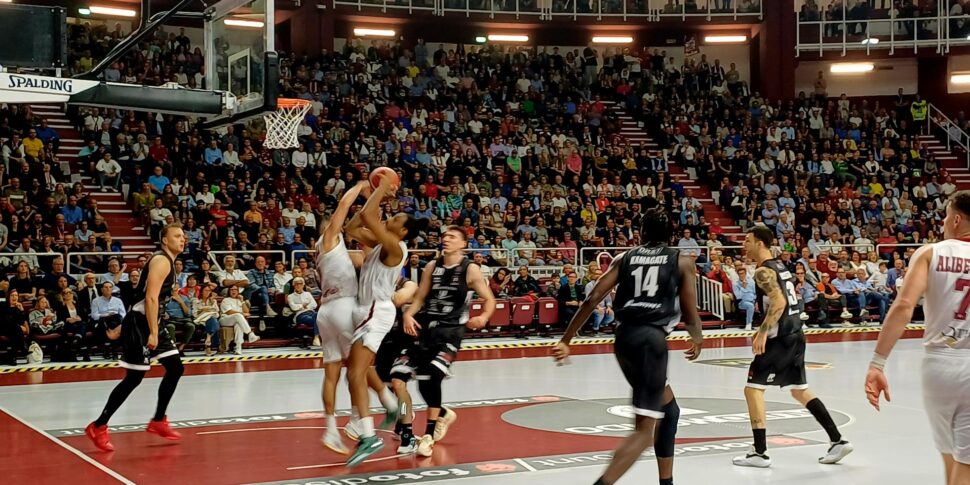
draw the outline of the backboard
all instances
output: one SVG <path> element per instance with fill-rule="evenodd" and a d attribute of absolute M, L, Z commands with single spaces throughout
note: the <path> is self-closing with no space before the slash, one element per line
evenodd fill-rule
<path fill-rule="evenodd" d="M 279 68 L 274 56 L 274 0 L 224 0 L 211 6 L 211 17 L 205 21 L 206 65 L 206 89 L 229 92 L 236 96 L 236 108 L 222 117 L 210 118 L 207 124 L 258 115 L 267 110 L 274 110 Z"/>
<path fill-rule="evenodd" d="M 0 65 L 10 69 L 17 68 L 56 68 L 65 67 L 67 60 L 67 46 L 66 9 L 62 7 L 54 7 L 0 3 Z"/>

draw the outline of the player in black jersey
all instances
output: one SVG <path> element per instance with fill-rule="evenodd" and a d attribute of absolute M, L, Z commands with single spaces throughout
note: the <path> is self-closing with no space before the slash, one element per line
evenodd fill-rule
<path fill-rule="evenodd" d="M 808 409 L 829 435 L 831 444 L 825 456 L 819 458 L 819 463 L 834 464 L 853 451 L 852 445 L 843 439 L 825 406 L 808 388 L 805 369 L 804 357 L 806 342 L 800 317 L 804 308 L 795 289 L 795 279 L 784 263 L 772 257 L 770 249 L 774 238 L 773 232 L 766 227 L 756 226 L 746 236 L 744 243 L 745 254 L 756 262 L 755 279 L 760 301 L 768 300 L 764 320 L 753 338 L 753 352 L 755 357 L 750 365 L 746 387 L 744 392 L 754 436 L 754 445 L 745 456 L 734 457 L 733 463 L 738 466 L 766 468 L 772 464 L 766 453 L 766 418 L 764 392 L 768 386 L 777 386 L 790 389 L 792 396 Z"/>
<path fill-rule="evenodd" d="M 160 231 L 161 251 L 157 252 L 145 263 L 141 277 L 134 291 L 134 303 L 128 311 L 121 325 L 120 333 L 123 350 L 120 366 L 126 369 L 126 376 L 113 390 L 101 415 L 85 429 L 86 434 L 98 448 L 104 451 L 113 451 L 114 447 L 109 440 L 107 425 L 109 419 L 141 382 L 149 369 L 151 360 L 158 360 L 166 370 L 159 387 L 157 408 L 153 419 L 148 423 L 146 431 L 170 440 L 179 440 L 181 435 L 170 428 L 166 415 L 166 411 L 183 371 L 183 365 L 173 339 L 164 327 L 160 327 L 160 309 L 164 308 L 171 297 L 170 289 L 176 282 L 174 260 L 184 249 L 186 239 L 180 224 L 169 224 Z"/>
<path fill-rule="evenodd" d="M 644 244 L 630 250 L 614 260 L 607 272 L 603 274 L 571 320 L 564 335 L 553 351 L 556 361 L 563 362 L 568 357 L 570 341 L 587 321 L 594 310 L 613 288 L 618 285 L 614 303 L 617 325 L 614 353 L 624 375 L 633 389 L 632 403 L 636 414 L 635 432 L 625 439 L 616 451 L 608 468 L 595 484 L 600 485 L 613 485 L 650 445 L 655 446 L 661 485 L 672 485 L 674 443 L 680 411 L 667 380 L 667 334 L 680 322 L 683 311 L 693 345 L 686 353 L 687 360 L 695 360 L 700 354 L 703 343 L 700 318 L 697 311 L 695 280 L 696 271 L 693 259 L 666 245 L 671 236 L 671 224 L 662 206 L 646 210 L 641 219 L 640 233 Z"/>
<path fill-rule="evenodd" d="M 398 453 L 417 453 L 422 456 L 432 456 L 434 443 L 444 438 L 450 425 L 456 421 L 458 415 L 453 411 L 442 407 L 442 380 L 452 376 L 451 366 L 457 355 L 466 327 L 475 330 L 483 327 L 495 310 L 495 299 L 478 265 L 470 261 L 463 251 L 467 245 L 467 234 L 458 226 L 450 226 L 442 236 L 443 256 L 426 264 L 414 301 L 403 314 L 403 327 L 407 334 L 417 337 L 415 344 L 403 350 L 392 368 L 392 379 L 405 384 L 410 378 L 417 378 L 419 390 L 427 405 L 427 422 L 424 435 L 419 440 L 412 434 L 410 413 L 403 419 L 402 440 Z M 473 291 L 484 300 L 483 314 L 469 319 L 468 305 Z"/>

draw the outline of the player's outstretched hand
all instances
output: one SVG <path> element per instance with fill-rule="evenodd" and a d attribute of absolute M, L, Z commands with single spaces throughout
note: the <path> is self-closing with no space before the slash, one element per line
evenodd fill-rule
<path fill-rule="evenodd" d="M 470 320 L 466 323 L 466 327 L 472 330 L 478 330 L 484 327 L 487 323 L 485 319 L 481 316 L 477 316 L 469 319 Z"/>
<path fill-rule="evenodd" d="M 158 335 L 154 333 L 150 335 L 148 339 L 147 344 L 148 349 L 153 350 L 157 347 L 158 343 Z"/>
<path fill-rule="evenodd" d="M 767 339 L 767 334 L 763 332 L 757 331 L 753 340 L 752 350 L 754 355 L 760 355 L 764 353 Z"/>
<path fill-rule="evenodd" d="M 697 359 L 700 355 L 702 351 L 703 344 L 703 340 L 698 342 L 692 341 L 691 346 L 685 353 L 685 358 L 689 361 L 693 361 Z"/>
<path fill-rule="evenodd" d="M 878 412 L 880 409 L 880 394 L 884 394 L 887 402 L 891 402 L 889 391 L 888 381 L 883 371 L 879 369 L 870 367 L 866 376 L 865 391 L 869 402 Z"/>
<path fill-rule="evenodd" d="M 415 337 L 418 335 L 418 331 L 421 327 L 412 316 L 408 315 L 404 315 L 403 321 L 405 333 L 411 336 Z"/>
<path fill-rule="evenodd" d="M 554 358 L 556 362 L 561 364 L 564 363 L 570 354 L 570 348 L 566 343 L 560 342 L 553 347 L 552 352 Z"/>

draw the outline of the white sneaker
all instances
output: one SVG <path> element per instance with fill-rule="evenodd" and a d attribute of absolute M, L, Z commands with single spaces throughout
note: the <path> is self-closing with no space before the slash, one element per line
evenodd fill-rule
<path fill-rule="evenodd" d="M 344 427 L 344 433 L 347 437 L 353 441 L 358 441 L 361 431 L 359 428 L 359 424 L 357 420 L 350 420 Z"/>
<path fill-rule="evenodd" d="M 238 356 L 244 355 L 243 354 L 242 349 L 242 345 L 240 344 L 238 345 L 237 345 L 233 353 Z"/>
<path fill-rule="evenodd" d="M 802 321 L 806 321 L 810 318 L 809 314 L 805 312 L 801 312 L 800 316 L 800 320 Z"/>
<path fill-rule="evenodd" d="M 420 456 L 425 457 L 429 457 L 432 455 L 435 442 L 434 441 L 431 435 L 424 435 L 418 442 L 416 453 Z"/>
<path fill-rule="evenodd" d="M 321 438 L 321 444 L 327 448 L 339 454 L 348 455 L 350 451 L 343 443 L 339 433 L 334 429 L 328 429 Z"/>
<path fill-rule="evenodd" d="M 254 343 L 260 340 L 262 338 L 253 332 L 252 331 L 249 335 L 248 333 L 247 342 L 250 343 Z"/>
<path fill-rule="evenodd" d="M 311 344 L 311 346 L 316 347 L 320 347 L 321 345 L 321 340 L 319 336 L 315 336 Z"/>
<path fill-rule="evenodd" d="M 869 311 L 866 309 L 861 309 L 859 315 L 860 319 L 864 319 L 869 316 Z"/>
<path fill-rule="evenodd" d="M 851 453 L 854 449 L 851 443 L 845 440 L 842 440 L 836 443 L 832 443 L 825 456 L 819 458 L 818 460 L 820 464 L 835 464 L 837 463 Z"/>
<path fill-rule="evenodd" d="M 843 319 L 848 319 L 852 318 L 852 316 L 851 312 L 848 311 L 847 308 L 844 308 L 840 316 Z"/>
<path fill-rule="evenodd" d="M 419 447 L 417 438 L 412 436 L 407 444 L 402 441 L 400 446 L 396 449 L 398 454 L 412 454 L 416 453 Z"/>
<path fill-rule="evenodd" d="M 260 320 L 258 326 L 260 332 L 264 332 L 266 329 L 266 324 L 264 320 Z"/>
<path fill-rule="evenodd" d="M 267 318 L 274 318 L 278 316 L 277 312 L 275 312 L 271 306 L 267 306 L 266 308 L 265 315 Z"/>
<path fill-rule="evenodd" d="M 752 324 L 749 323 L 748 325 L 747 323 L 744 329 L 746 331 L 751 331 L 752 329 Z"/>
<path fill-rule="evenodd" d="M 851 328 L 857 326 L 848 320 L 844 320 L 841 325 L 842 327 L 847 328 Z"/>
<path fill-rule="evenodd" d="M 752 445 L 746 455 L 733 458 L 733 464 L 736 466 L 762 468 L 767 468 L 771 466 L 771 459 L 765 454 L 758 454 Z"/>
<path fill-rule="evenodd" d="M 449 427 L 457 421 L 458 417 L 454 410 L 453 410 L 442 405 L 442 410 L 446 410 L 449 412 L 444 416 L 439 416 L 436 422 L 433 433 L 433 439 L 435 442 L 442 441 L 446 435 Z"/>

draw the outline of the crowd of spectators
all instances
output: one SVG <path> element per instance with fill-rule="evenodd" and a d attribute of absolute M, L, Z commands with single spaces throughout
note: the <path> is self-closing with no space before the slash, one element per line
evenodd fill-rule
<path fill-rule="evenodd" d="M 179 287 L 165 315 L 183 345 L 204 334 L 206 351 L 228 350 L 229 334 L 236 352 L 274 324 L 283 333 L 312 321 L 319 284 L 308 253 L 342 192 L 380 165 L 397 170 L 403 183 L 396 196 L 383 205 L 384 214 L 403 212 L 430 219 L 429 229 L 410 243 L 415 251 L 401 276 L 417 281 L 423 263 L 439 246 L 441 229 L 454 223 L 466 229 L 473 255 L 500 296 L 557 297 L 565 321 L 603 268 L 594 263 L 575 271 L 582 248 L 638 245 L 639 216 L 645 206 L 662 203 L 673 216 L 674 243 L 695 255 L 702 274 L 724 283 L 726 302 L 745 312 L 741 319 L 750 324 L 758 303 L 747 294 L 750 263 L 723 246 L 735 243 L 722 226 L 764 224 L 777 231 L 779 256 L 810 283 L 797 288 L 803 300 L 861 313 L 870 304 L 882 316 L 905 271 L 898 267 L 912 252 L 897 244 L 935 241 L 944 199 L 956 186 L 914 136 L 926 115 L 926 102 L 902 94 L 893 106 L 826 96 L 821 74 L 815 92 L 790 100 L 768 100 L 751 90 L 735 66 L 701 56 L 679 60 L 659 50 L 529 48 L 494 45 L 452 48 L 352 40 L 338 52 L 281 56 L 283 95 L 311 100 L 311 110 L 298 129 L 299 148 L 273 151 L 260 146 L 264 130 L 257 122 L 210 133 L 184 117 L 110 109 L 84 109 L 71 113 L 86 143 L 75 168 L 108 190 L 122 190 L 151 234 L 172 221 L 184 224 L 189 243 L 179 262 Z M 69 184 L 58 160 L 58 135 L 24 107 L 9 106 L 0 115 L 5 167 L 0 167 L 0 234 L 7 249 L 65 254 L 70 246 L 119 252 L 93 199 L 80 183 Z M 109 357 L 113 349 L 97 331 L 123 314 L 125 287 L 137 281 L 139 261 L 95 257 L 81 260 L 23 255 L 8 258 L 7 314 L 3 335 L 17 347 L 47 333 L 82 351 L 99 345 Z M 104 71 L 112 80 L 157 85 L 174 82 L 191 87 L 203 84 L 202 53 L 184 34 L 161 31 Z M 81 24 L 70 38 L 75 69 L 86 70 L 124 35 Z M 735 221 L 708 219 L 699 198 L 667 175 L 668 163 L 678 163 L 711 187 L 717 202 Z M 641 120 L 662 150 L 632 145 L 617 134 L 619 123 L 608 108 L 615 100 Z M 613 320 L 610 300 L 598 308 L 591 327 L 596 332 Z M 535 266 L 560 266 L 561 277 L 541 280 L 531 274 Z M 860 263 L 881 258 L 897 272 L 881 281 L 879 268 Z M 111 296 L 94 312 L 95 288 Z M 48 305 L 36 319 L 27 310 Z M 215 250 L 235 253 L 216 258 Z M 86 275 L 77 282 L 68 273 Z"/>

